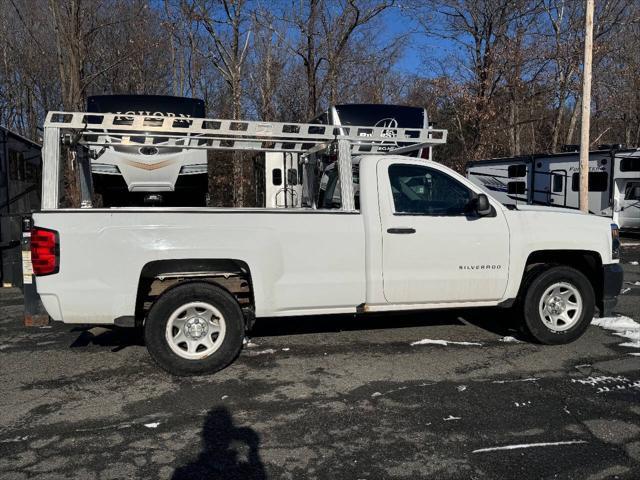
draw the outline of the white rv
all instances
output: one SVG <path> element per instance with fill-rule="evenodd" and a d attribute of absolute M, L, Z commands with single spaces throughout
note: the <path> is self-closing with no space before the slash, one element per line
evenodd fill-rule
<path fill-rule="evenodd" d="M 555 154 L 543 154 L 468 162 L 466 176 L 473 182 L 491 194 L 505 205 L 526 204 L 548 205 L 574 209 L 579 208 L 579 154 L 575 152 Z M 640 229 L 640 150 L 600 150 L 589 152 L 589 209 L 591 213 L 612 218 L 623 230 Z"/>
<path fill-rule="evenodd" d="M 346 126 L 367 126 L 388 128 L 388 141 L 383 143 L 388 150 L 396 149 L 408 145 L 394 140 L 394 128 L 430 129 L 426 109 L 419 107 L 379 104 L 345 104 L 333 106 L 313 119 L 309 123 L 314 124 Z M 302 205 L 302 170 L 298 165 L 299 155 L 288 153 L 265 153 L 265 205 L 270 208 L 298 207 Z M 327 168 L 320 185 L 321 194 L 328 187 L 335 190 L 335 185 L 331 185 L 331 179 L 337 179 L 335 172 L 331 174 L 336 155 L 334 151 L 323 159 Z M 408 156 L 432 159 L 432 146 L 406 152 Z M 354 170 L 354 179 L 357 179 L 357 166 Z M 361 137 L 369 136 L 366 132 L 360 132 Z M 357 195 L 357 182 L 354 186 Z M 325 200 L 330 201 L 330 196 Z"/>
<path fill-rule="evenodd" d="M 191 139 L 185 134 L 184 140 L 169 139 L 158 135 L 149 138 L 132 136 L 122 139 L 106 135 L 99 140 L 110 145 L 90 148 L 92 174 L 96 192 L 102 195 L 105 206 L 138 206 L 151 202 L 168 206 L 205 206 L 205 197 L 207 190 L 207 154 L 205 150 L 184 148 Z M 198 99 L 167 96 L 143 95 L 103 95 L 88 97 L 88 112 L 122 114 L 121 121 L 123 127 L 130 123 L 131 115 L 148 115 L 152 117 L 176 117 L 177 127 L 188 127 L 189 118 L 202 118 L 206 116 L 204 102 Z M 144 121 L 150 124 L 161 120 L 150 118 Z M 92 123 L 92 116 L 87 119 Z"/>

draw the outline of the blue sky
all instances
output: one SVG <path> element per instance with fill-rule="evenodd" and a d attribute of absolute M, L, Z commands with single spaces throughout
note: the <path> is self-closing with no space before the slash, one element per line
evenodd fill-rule
<path fill-rule="evenodd" d="M 429 77 L 433 75 L 428 70 L 426 61 L 435 60 L 442 60 L 453 53 L 455 49 L 451 42 L 434 36 L 428 36 L 420 32 L 420 26 L 408 16 L 404 15 L 397 9 L 393 8 L 384 16 L 386 38 L 391 38 L 409 32 L 413 32 L 409 38 L 407 49 L 397 65 L 402 72 L 409 73 L 413 73 Z"/>

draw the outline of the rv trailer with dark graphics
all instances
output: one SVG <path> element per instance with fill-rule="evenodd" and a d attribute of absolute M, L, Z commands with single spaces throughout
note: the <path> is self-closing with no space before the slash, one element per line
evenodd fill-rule
<path fill-rule="evenodd" d="M 426 108 L 398 105 L 374 104 L 344 104 L 333 106 L 308 122 L 313 124 L 345 126 L 367 126 L 389 128 L 388 135 L 389 141 L 384 144 L 390 150 L 403 147 L 403 143 L 394 139 L 394 128 L 405 128 L 426 129 L 430 128 Z M 275 152 L 265 154 L 265 201 L 267 207 L 276 208 L 283 208 L 300 206 L 302 201 L 301 192 L 302 180 L 297 158 L 289 154 Z M 432 159 L 432 147 L 426 147 L 405 153 L 405 155 L 427 159 Z M 329 180 L 332 176 L 331 167 L 327 171 L 320 186 L 321 191 L 330 184 Z M 332 155 L 328 155 L 326 159 L 327 167 L 332 161 Z M 360 133 L 364 138 L 367 133 Z M 353 188 L 358 189 L 357 183 Z M 357 170 L 353 174 L 357 176 Z"/>
<path fill-rule="evenodd" d="M 40 209 L 41 203 L 41 184 L 42 172 L 41 145 L 1 126 L 0 129 L 0 275 L 3 286 L 23 286 L 23 271 L 21 247 L 20 248 L 23 228 L 23 217 L 30 216 L 32 212 Z"/>
<path fill-rule="evenodd" d="M 91 166 L 95 192 L 101 194 L 104 206 L 137 206 L 151 202 L 167 206 L 204 206 L 207 189 L 207 154 L 205 150 L 182 148 L 188 138 L 176 141 L 174 132 L 172 139 L 156 136 L 148 139 L 132 137 L 123 140 L 106 136 L 98 141 L 113 143 L 109 146 L 96 146 L 91 148 Z M 185 128 L 189 118 L 205 118 L 205 106 L 202 100 L 190 98 L 149 95 L 103 95 L 88 97 L 87 112 L 122 114 L 122 124 L 126 125 L 127 115 L 147 115 L 157 117 L 174 117 L 184 120 Z"/>
<path fill-rule="evenodd" d="M 467 177 L 472 181 L 506 205 L 531 204 L 554 206 L 573 209 L 579 209 L 579 154 L 575 152 L 569 153 L 543 154 L 476 161 L 467 163 Z M 589 152 L 589 209 L 592 214 L 610 217 L 624 230 L 640 229 L 640 149 L 626 149 L 624 150 L 598 150 Z"/>

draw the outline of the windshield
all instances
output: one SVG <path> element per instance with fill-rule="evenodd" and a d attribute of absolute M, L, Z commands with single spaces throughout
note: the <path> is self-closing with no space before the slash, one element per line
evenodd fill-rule
<path fill-rule="evenodd" d="M 167 96 L 145 95 L 103 95 L 101 96 L 93 96 L 88 98 L 87 109 L 88 112 L 106 113 L 123 113 L 143 115 L 188 117 L 197 118 L 205 118 L 205 106 L 202 100 L 190 98 Z"/>
<path fill-rule="evenodd" d="M 372 126 L 376 126 L 394 128 L 425 128 L 427 121 L 424 108 L 393 105 L 361 104 L 350 104 L 346 105 L 337 105 L 335 108 L 337 112 L 340 125 Z"/>

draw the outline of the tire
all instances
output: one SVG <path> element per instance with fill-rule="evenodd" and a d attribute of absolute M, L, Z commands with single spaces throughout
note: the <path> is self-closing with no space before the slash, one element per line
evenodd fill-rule
<path fill-rule="evenodd" d="M 162 369 L 174 375 L 193 375 L 212 374 L 224 368 L 234 361 L 241 349 L 245 330 L 242 312 L 235 298 L 225 291 L 215 286 L 203 283 L 189 283 L 172 289 L 161 296 L 153 305 L 146 320 L 144 332 L 147 349 L 154 360 Z"/>
<path fill-rule="evenodd" d="M 592 320 L 595 308 L 595 297 L 593 287 L 584 274 L 574 268 L 562 266 L 555 266 L 538 274 L 529 284 L 524 296 L 523 309 L 524 317 L 523 332 L 541 344 L 556 345 L 569 343 L 577 339 L 585 332 Z"/>

